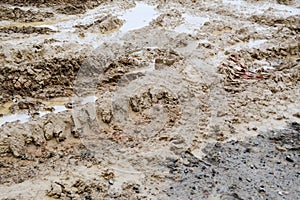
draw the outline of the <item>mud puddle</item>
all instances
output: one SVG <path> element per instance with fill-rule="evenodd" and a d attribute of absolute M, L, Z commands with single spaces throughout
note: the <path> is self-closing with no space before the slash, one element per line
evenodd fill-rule
<path fill-rule="evenodd" d="M 76 106 L 82 106 L 89 103 L 95 103 L 98 98 L 95 96 L 87 96 L 89 97 L 79 98 L 80 97 L 74 98 L 60 98 L 52 99 L 48 101 L 42 100 L 41 103 L 46 107 L 49 109 L 45 110 L 34 111 L 34 113 L 27 113 L 31 111 L 27 111 L 25 114 L 24 111 L 20 111 L 20 113 L 15 113 L 11 114 L 9 107 L 10 107 L 15 103 L 11 102 L 8 102 L 1 106 L 0 109 L 0 126 L 1 126 L 6 123 L 9 123 L 18 121 L 20 124 L 28 122 L 32 119 L 38 117 L 42 117 L 48 114 L 52 113 L 56 114 L 67 110 L 71 110 L 73 105 Z"/>
<path fill-rule="evenodd" d="M 158 12 L 155 10 L 155 6 L 151 6 L 147 4 L 138 2 L 135 7 L 127 11 L 121 16 L 119 17 L 124 20 L 125 20 L 125 24 L 121 27 L 120 31 L 123 33 L 129 32 L 129 31 L 142 28 L 149 25 L 150 22 L 158 16 Z"/>
<path fill-rule="evenodd" d="M 94 49 L 101 45 L 104 41 L 108 41 L 112 38 L 120 38 L 124 34 L 132 30 L 138 29 L 142 28 L 146 26 L 156 17 L 158 13 L 155 9 L 155 7 L 141 2 L 137 2 L 135 7 L 125 11 L 121 14 L 115 15 L 119 18 L 124 21 L 124 23 L 112 28 L 108 28 L 108 30 L 104 32 L 95 31 L 84 33 L 80 33 L 82 32 L 75 27 L 78 26 L 92 24 L 102 19 L 104 15 L 111 15 L 107 11 L 108 8 L 102 7 L 98 7 L 78 16 L 68 16 L 62 15 L 55 19 L 42 22 L 20 23 L 12 23 L 8 21 L 4 21 L 0 23 L 0 28 L 17 27 L 35 27 L 48 28 L 56 32 L 50 35 L 38 35 L 34 37 L 28 37 L 25 43 L 28 44 L 34 44 L 37 40 L 42 41 L 40 40 L 51 39 L 57 42 L 52 43 L 58 45 L 65 42 L 71 43 L 73 42 L 78 44 L 82 46 L 84 45 L 89 46 L 91 45 Z M 16 39 L 12 40 L 8 38 L 3 40 L 13 45 L 24 45 L 24 41 Z M 119 7 L 112 7 L 108 9 L 117 10 Z"/>

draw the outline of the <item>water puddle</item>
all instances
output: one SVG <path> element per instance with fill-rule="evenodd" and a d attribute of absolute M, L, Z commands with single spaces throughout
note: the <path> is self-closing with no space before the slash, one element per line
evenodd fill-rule
<path fill-rule="evenodd" d="M 158 12 L 156 11 L 154 6 L 151 6 L 144 3 L 136 3 L 136 6 L 123 14 L 123 15 L 119 17 L 124 20 L 125 20 L 125 24 L 121 27 L 120 31 L 124 33 L 129 31 L 139 29 L 149 25 L 150 22 L 157 16 Z"/>
<path fill-rule="evenodd" d="M 264 39 L 262 40 L 256 40 L 250 39 L 248 43 L 245 44 L 250 48 L 254 48 L 258 47 L 268 41 Z"/>
<path fill-rule="evenodd" d="M 50 39 L 59 40 L 54 43 L 58 45 L 62 42 L 68 42 L 66 43 L 74 42 L 79 44 L 83 47 L 87 45 L 92 45 L 93 48 L 96 48 L 108 39 L 113 37 L 115 39 L 120 38 L 121 34 L 124 34 L 129 31 L 142 28 L 148 25 L 155 17 L 159 13 L 155 10 L 155 6 L 151 6 L 144 3 L 136 3 L 135 7 L 120 14 L 118 17 L 125 21 L 125 22 L 121 28 L 113 33 L 105 34 L 89 32 L 84 34 L 83 36 L 79 34 L 78 30 L 73 26 L 75 25 L 92 23 L 104 14 L 107 13 L 107 8 L 100 6 L 92 10 L 89 10 L 84 14 L 77 16 L 66 16 L 62 15 L 60 19 L 56 19 L 43 22 L 23 23 L 11 23 L 4 21 L 0 22 L 0 27 L 5 27 L 14 26 L 21 27 L 26 26 L 43 27 L 47 27 L 58 32 L 48 35 L 41 35 L 29 36 L 26 39 L 26 43 L 36 43 L 36 41 L 41 41 L 45 39 Z M 76 100 L 68 98 L 62 98 L 49 101 L 41 101 L 45 106 L 54 108 L 53 112 L 45 110 L 37 112 L 38 116 L 41 117 L 51 113 L 58 113 L 69 110 L 65 105 L 71 102 L 75 105 L 84 105 L 90 102 L 95 102 L 98 98 L 94 96 L 90 96 L 82 99 Z M 30 113 L 19 113 L 11 114 L 8 108 L 14 104 L 10 102 L 0 107 L 0 127 L 7 122 L 13 122 L 18 121 L 22 123 L 28 122 L 32 117 Z M 142 72 L 140 73 L 150 72 L 155 70 L 155 66 L 154 62 L 146 66 L 131 72 L 131 73 L 135 73 Z M 12 41 L 6 41 L 12 45 L 20 45 L 24 46 L 24 39 L 20 40 L 12 39 Z M 113 10 L 117 8 L 112 8 Z"/>
<path fill-rule="evenodd" d="M 191 34 L 195 32 L 195 30 L 204 25 L 204 23 L 209 21 L 209 19 L 207 18 L 195 16 L 192 16 L 187 14 L 183 14 L 184 22 L 184 23 L 175 28 L 175 31 L 179 33 L 189 33 Z"/>
<path fill-rule="evenodd" d="M 0 126 L 1 126 L 6 123 L 8 122 L 12 122 L 19 121 L 19 123 L 23 123 L 28 122 L 31 117 L 30 115 L 26 114 L 12 114 L 8 115 L 4 115 L 3 117 L 0 117 Z"/>
<path fill-rule="evenodd" d="M 149 25 L 150 22 L 156 17 L 158 13 L 155 9 L 155 6 L 151 6 L 147 4 L 143 3 L 136 3 L 136 6 L 133 8 L 125 11 L 116 16 L 125 21 L 121 29 L 116 29 L 106 33 L 86 32 L 81 35 L 79 30 L 73 26 L 78 25 L 85 25 L 90 24 L 108 14 L 108 11 L 115 13 L 121 12 L 113 7 L 109 8 L 101 6 L 91 10 L 89 10 L 84 14 L 79 15 L 75 16 L 69 16 L 61 15 L 60 18 L 42 22 L 20 23 L 12 23 L 9 21 L 4 21 L 0 22 L 0 28 L 7 27 L 15 26 L 20 27 L 28 27 L 28 26 L 49 28 L 56 32 L 49 35 L 37 35 L 31 36 L 30 34 L 26 40 L 26 44 L 34 44 L 38 41 L 42 41 L 46 39 L 53 39 L 58 41 L 54 43 L 60 45 L 62 42 L 79 44 L 81 48 L 88 46 L 92 46 L 94 49 L 101 45 L 104 42 L 113 38 L 115 39 L 130 31 L 142 28 Z M 9 45 L 20 45 L 24 46 L 24 38 L 21 40 L 16 40 L 16 38 L 15 38 L 4 41 L 11 44 Z"/>
<path fill-rule="evenodd" d="M 48 114 L 52 113 L 56 114 L 67 110 L 71 110 L 70 108 L 65 107 L 69 103 L 74 103 L 74 105 L 84 105 L 88 103 L 95 103 L 98 98 L 95 96 L 87 96 L 89 97 L 79 98 L 58 98 L 48 101 L 41 101 L 44 105 L 48 107 L 52 107 L 54 109 L 53 111 L 45 110 L 41 110 L 37 112 L 38 116 L 38 117 L 42 117 Z M 1 115 L 0 120 L 0 126 L 1 126 L 6 123 L 19 121 L 21 124 L 29 121 L 32 119 L 32 115 L 29 113 L 17 113 L 11 114 L 9 110 L 9 107 L 13 105 L 13 102 L 8 102 L 0 107 L 0 111 Z"/>

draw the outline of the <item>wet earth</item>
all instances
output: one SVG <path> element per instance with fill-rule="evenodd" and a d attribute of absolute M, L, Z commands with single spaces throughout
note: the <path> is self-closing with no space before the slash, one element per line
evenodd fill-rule
<path fill-rule="evenodd" d="M 300 199 L 300 55 L 299 46 L 300 2 L 296 0 L 251 1 L 227 0 L 208 1 L 154 0 L 137 1 L 131 0 L 112 1 L 108 0 L 25 0 L 3 0 L 0 4 L 0 83 L 0 199 L 207 199 L 211 200 L 252 199 Z"/>

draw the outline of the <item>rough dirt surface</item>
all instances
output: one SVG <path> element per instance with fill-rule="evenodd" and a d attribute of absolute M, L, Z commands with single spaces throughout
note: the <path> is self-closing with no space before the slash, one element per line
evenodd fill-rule
<path fill-rule="evenodd" d="M 0 83 L 0 199 L 208 199 L 212 200 L 247 199 L 300 199 L 300 49 L 299 27 L 300 21 L 300 2 L 296 0 L 284 1 L 238 1 L 234 0 L 214 1 L 149 0 L 141 1 L 96 1 L 92 0 L 28 1 L 9 0 L 0 2 Z"/>

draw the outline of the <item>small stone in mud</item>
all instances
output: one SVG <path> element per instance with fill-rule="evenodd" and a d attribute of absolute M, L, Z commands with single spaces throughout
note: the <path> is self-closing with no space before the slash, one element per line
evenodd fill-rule
<path fill-rule="evenodd" d="M 276 149 L 279 151 L 287 151 L 287 149 L 283 147 L 279 146 L 276 146 Z"/>
<path fill-rule="evenodd" d="M 294 116 L 298 118 L 300 118 L 300 112 L 298 112 L 293 115 Z"/>
<path fill-rule="evenodd" d="M 62 186 L 59 184 L 55 182 L 51 184 L 51 189 L 52 190 L 48 191 L 47 195 L 50 197 L 56 198 L 60 198 L 62 191 Z"/>
<path fill-rule="evenodd" d="M 73 103 L 69 102 L 69 103 L 64 104 L 67 109 L 72 109 L 73 107 Z"/>
<path fill-rule="evenodd" d="M 91 196 L 90 195 L 86 195 L 85 198 L 85 200 L 92 200 Z"/>
<path fill-rule="evenodd" d="M 114 181 L 111 179 L 109 179 L 108 182 L 111 186 L 112 185 L 114 184 Z"/>
<path fill-rule="evenodd" d="M 46 123 L 44 126 L 44 136 L 46 140 L 51 140 L 53 138 L 53 134 L 54 128 L 52 124 L 53 123 Z"/>
<path fill-rule="evenodd" d="M 212 49 L 213 47 L 213 45 L 207 42 L 203 42 L 198 44 L 198 48 L 203 47 L 208 49 Z"/>
<path fill-rule="evenodd" d="M 71 131 L 71 135 L 72 134 L 74 138 L 79 138 L 82 133 L 83 129 L 82 131 L 82 128 L 79 128 L 75 129 L 75 128 Z"/>
<path fill-rule="evenodd" d="M 260 186 L 259 189 L 259 193 L 265 193 L 266 191 L 265 192 L 265 187 L 264 186 Z"/>
<path fill-rule="evenodd" d="M 290 162 L 294 162 L 294 161 L 290 155 L 287 155 L 286 158 L 287 161 Z"/>
<path fill-rule="evenodd" d="M 50 107 L 44 107 L 43 110 L 46 111 L 53 112 L 55 109 L 56 108 Z"/>

